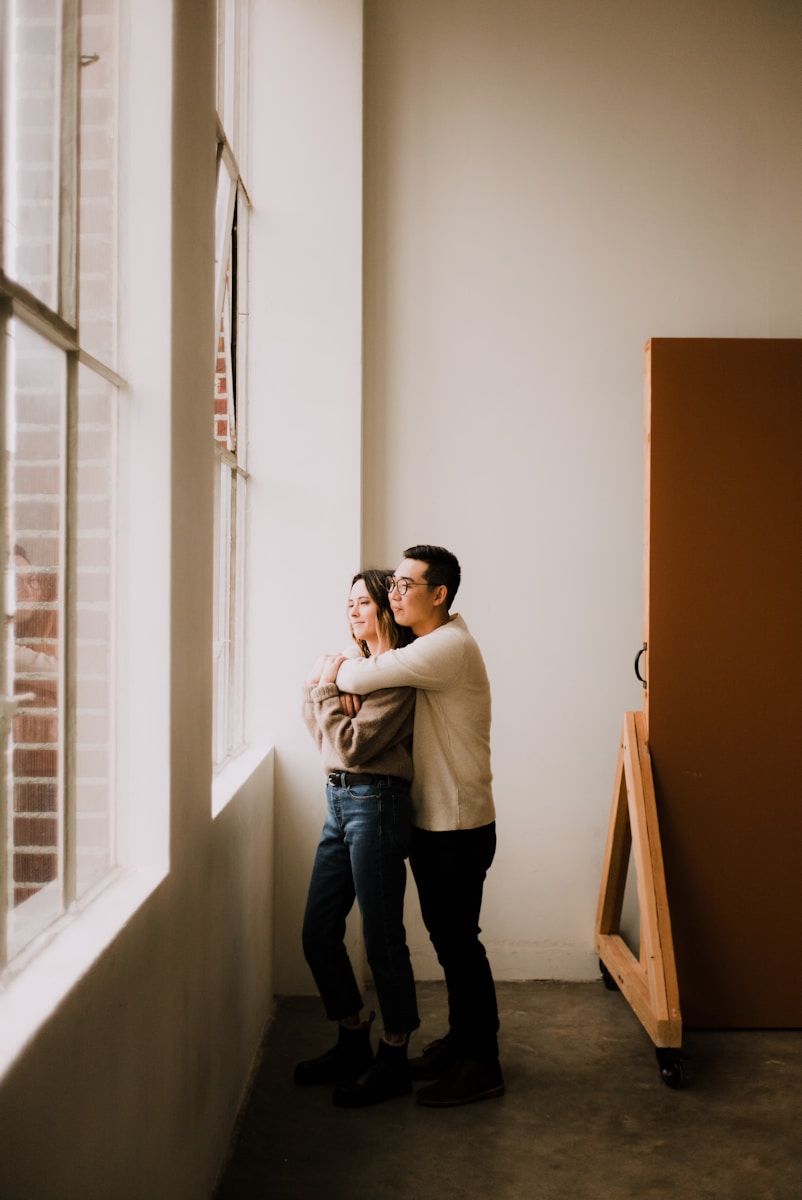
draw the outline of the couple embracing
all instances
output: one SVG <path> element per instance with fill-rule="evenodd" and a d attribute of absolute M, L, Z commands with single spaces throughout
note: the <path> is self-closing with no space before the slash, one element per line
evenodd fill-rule
<path fill-rule="evenodd" d="M 304 686 L 303 716 L 318 745 L 327 779 L 327 813 L 312 871 L 303 926 L 303 948 L 329 1019 L 338 1023 L 338 1042 L 320 1057 L 297 1064 L 294 1077 L 299 1084 L 335 1083 L 333 1102 L 340 1107 L 366 1107 L 412 1091 L 412 1080 L 430 1081 L 415 1093 L 419 1105 L 448 1108 L 504 1094 L 498 1051 L 498 1015 L 493 975 L 478 933 L 484 879 L 495 854 L 496 838 L 490 763 L 490 691 L 482 654 L 462 618 L 450 611 L 462 575 L 455 555 L 441 547 L 424 545 L 408 548 L 394 575 L 370 569 L 355 575 L 348 600 L 349 625 L 359 653 L 354 657 L 334 655 L 319 659 Z M 448 997 L 448 1031 L 410 1060 L 408 1038 L 419 1026 L 415 986 L 402 919 L 408 855 L 424 922 L 444 973 Z M 344 944 L 345 922 L 356 898 L 361 912 L 366 951 L 384 1027 L 375 1057 L 369 1040 L 373 1016 L 362 1018 L 363 1000 Z"/>

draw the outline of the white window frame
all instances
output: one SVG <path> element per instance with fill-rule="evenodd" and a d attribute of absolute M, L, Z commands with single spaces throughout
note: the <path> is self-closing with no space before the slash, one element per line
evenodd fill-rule
<path fill-rule="evenodd" d="M 218 180 L 216 221 L 215 334 L 223 333 L 228 402 L 227 437 L 217 437 L 215 417 L 214 677 L 213 765 L 216 775 L 244 749 L 245 681 L 245 589 L 248 475 L 247 448 L 248 232 L 251 205 L 243 176 L 243 156 L 245 152 L 248 73 L 248 0 L 218 0 L 217 153 Z"/>
<path fill-rule="evenodd" d="M 61 451 L 65 465 L 61 499 L 62 578 L 59 582 L 59 612 L 62 625 L 58 691 L 59 733 L 58 815 L 61 824 L 58 877 L 15 911 L 11 902 L 10 866 L 14 844 L 9 829 L 9 777 L 0 792 L 0 972 L 58 922 L 60 918 L 88 901 L 114 875 L 114 852 L 110 845 L 109 866 L 103 879 L 87 893 L 80 887 L 77 865 L 80 841 L 77 831 L 75 711 L 76 683 L 74 672 L 78 619 L 77 579 L 78 557 L 76 530 L 78 480 L 76 452 L 81 368 L 87 369 L 115 389 L 113 404 L 126 385 L 112 362 L 101 362 L 82 345 L 79 330 L 79 155 L 81 43 L 81 13 L 79 0 L 62 0 L 59 153 L 58 157 L 57 280 L 54 309 L 8 275 L 0 259 L 0 435 L 5 446 L 7 377 L 6 334 L 10 321 L 19 322 L 64 356 L 65 441 Z M 9 696 L 7 655 L 4 648 L 0 708 L 0 732 L 3 736 L 3 765 L 10 724 L 19 703 Z M 5 564 L 10 560 L 6 521 L 0 522 L 0 550 Z M 6 454 L 1 455 L 0 487 L 6 496 Z M 0 175 L 0 220 L 3 216 L 5 170 Z M 0 47 L 4 54 L 9 43 L 4 29 Z M 11 5 L 1 19 L 12 21 Z M 5 165 L 5 148 L 0 145 L 0 161 Z M 113 817 L 113 797 L 107 799 Z"/>

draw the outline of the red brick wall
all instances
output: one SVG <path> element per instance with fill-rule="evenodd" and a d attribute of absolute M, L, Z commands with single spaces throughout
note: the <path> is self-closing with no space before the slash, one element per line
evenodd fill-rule
<path fill-rule="evenodd" d="M 223 321 L 221 320 L 216 359 L 214 408 L 215 432 L 215 437 L 218 442 L 228 445 L 229 439 L 229 385 L 227 361 Z"/>

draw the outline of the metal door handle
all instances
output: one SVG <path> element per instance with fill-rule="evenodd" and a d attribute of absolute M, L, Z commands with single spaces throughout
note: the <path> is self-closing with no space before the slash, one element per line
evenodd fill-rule
<path fill-rule="evenodd" d="M 636 677 L 645 690 L 647 687 L 647 681 L 643 677 L 640 672 L 639 666 L 641 657 L 647 651 L 647 644 L 645 641 L 642 647 L 638 652 L 635 658 L 634 667 Z"/>

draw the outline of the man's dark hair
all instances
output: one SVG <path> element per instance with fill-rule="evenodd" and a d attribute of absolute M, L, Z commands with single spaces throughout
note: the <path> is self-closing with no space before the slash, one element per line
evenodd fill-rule
<path fill-rule="evenodd" d="M 462 577 L 459 563 L 455 555 L 443 547 L 423 544 L 411 547 L 402 552 L 404 558 L 420 561 L 426 564 L 425 581 L 433 587 L 444 585 L 447 590 L 446 607 L 449 611 Z"/>

